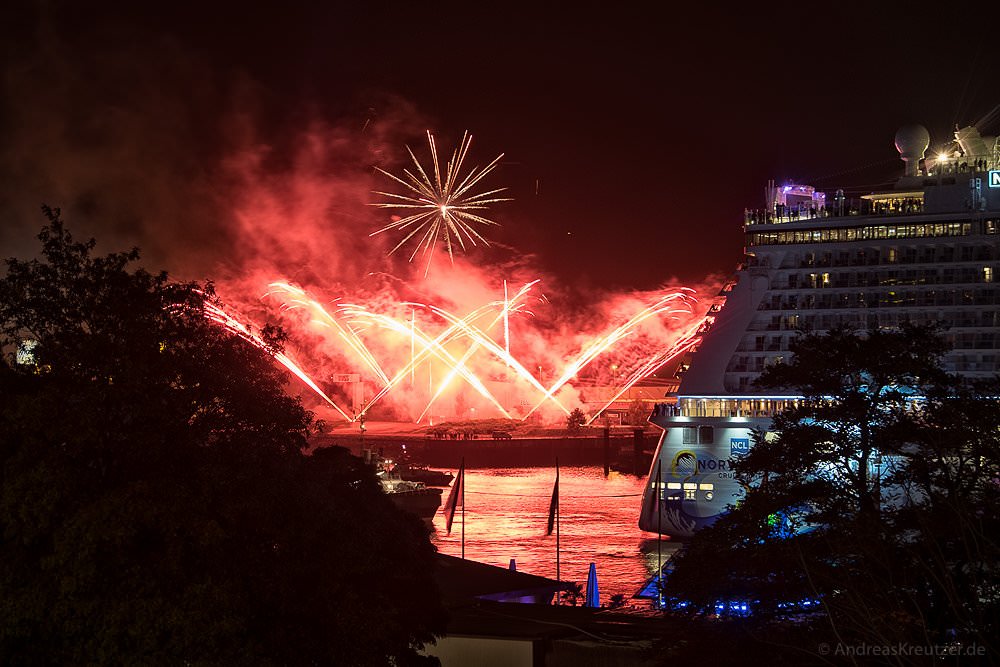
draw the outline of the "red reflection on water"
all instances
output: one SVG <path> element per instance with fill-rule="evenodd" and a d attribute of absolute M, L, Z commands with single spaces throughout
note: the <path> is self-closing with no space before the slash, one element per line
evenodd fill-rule
<path fill-rule="evenodd" d="M 605 605 L 613 594 L 622 593 L 629 599 L 652 574 L 656 559 L 656 535 L 639 530 L 637 525 L 644 479 L 612 472 L 607 479 L 599 467 L 560 468 L 560 567 L 562 580 L 585 584 L 590 562 L 596 562 L 601 602 Z M 556 534 L 544 535 L 555 474 L 554 468 L 466 469 L 465 558 L 506 568 L 511 558 L 515 558 L 518 571 L 552 578 L 556 578 Z M 442 553 L 461 556 L 462 520 L 457 513 L 450 536 L 445 533 L 445 518 L 442 510 L 434 517 L 432 539 Z M 677 547 L 663 543 L 664 558 Z"/>

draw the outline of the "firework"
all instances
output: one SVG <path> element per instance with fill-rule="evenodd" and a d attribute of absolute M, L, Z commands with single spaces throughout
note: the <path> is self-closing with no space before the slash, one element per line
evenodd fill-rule
<path fill-rule="evenodd" d="M 386 315 L 372 312 L 359 306 L 346 306 L 344 310 L 355 316 L 370 318 L 378 325 L 399 334 L 412 334 L 415 330 L 417 339 L 425 350 L 433 353 L 435 357 L 457 371 L 470 385 L 497 408 L 503 416 L 510 418 L 509 414 L 475 374 L 458 362 L 439 340 L 430 338 L 418 329 L 414 330 L 407 322 Z M 405 375 L 406 369 L 399 376 Z M 371 402 L 366 409 L 370 408 Z"/>
<path fill-rule="evenodd" d="M 630 374 L 625 382 L 601 408 L 594 413 L 585 424 L 589 426 L 595 420 L 609 407 L 638 382 L 648 376 L 667 363 L 692 348 L 698 342 L 702 323 L 698 323 L 678 339 L 676 343 L 669 348 L 652 356 Z"/>
<path fill-rule="evenodd" d="M 295 362 L 283 353 L 274 351 L 267 343 L 254 333 L 245 325 L 216 305 L 206 302 L 204 308 L 206 318 L 219 324 L 232 333 L 262 350 L 272 355 L 275 360 L 296 376 L 312 390 L 338 412 L 348 422 L 353 421 L 341 407 L 328 396 L 322 390 Z"/>
<path fill-rule="evenodd" d="M 682 330 L 669 325 L 657 344 L 639 346 L 640 357 L 630 364 L 623 383 L 613 388 L 611 399 L 593 414 L 596 418 L 634 385 L 696 344 L 704 321 L 694 316 L 692 289 L 661 293 L 655 300 L 603 334 L 584 341 L 575 354 L 566 350 L 550 360 L 555 379 L 549 387 L 542 384 L 540 364 L 536 377 L 510 349 L 516 345 L 531 350 L 512 335 L 511 315 L 531 315 L 526 302 L 537 279 L 511 293 L 505 284 L 501 300 L 490 301 L 461 316 L 432 304 L 405 302 L 393 304 L 388 312 L 361 304 L 338 302 L 329 310 L 301 288 L 280 280 L 271 283 L 267 296 L 281 300 L 281 309 L 308 313 L 316 332 L 348 351 L 348 363 L 365 371 L 376 384 L 374 395 L 363 404 L 355 420 L 394 391 L 408 376 L 412 382 L 399 390 L 419 424 L 455 379 L 469 386 L 491 406 L 489 410 L 510 419 L 510 391 L 516 392 L 526 420 L 546 402 L 567 414 L 569 409 L 555 396 L 598 358 L 605 358 L 623 340 L 637 334 L 644 323 L 652 319 L 685 324 Z M 354 421 L 288 356 L 271 352 L 277 360 L 348 421 Z M 235 334 L 266 350 L 266 344 L 230 315 L 209 304 L 206 315 Z M 412 381 L 419 367 L 429 380 L 426 396 Z M 539 343 L 539 331 L 530 328 L 519 333 Z M 540 340 L 543 347 L 560 347 L 546 337 Z"/>
<path fill-rule="evenodd" d="M 309 297 L 304 290 L 288 283 L 279 281 L 270 284 L 270 290 L 266 296 L 278 296 L 283 298 L 283 307 L 288 310 L 297 309 L 303 309 L 311 314 L 313 323 L 334 330 L 337 334 L 383 384 L 389 384 L 389 379 L 374 356 L 367 347 L 353 328 L 343 323 L 331 314 L 317 301 Z"/>
<path fill-rule="evenodd" d="M 533 413 L 548 399 L 581 370 L 616 343 L 632 333 L 640 323 L 652 317 L 662 315 L 672 315 L 679 312 L 690 313 L 693 299 L 690 295 L 691 290 L 683 289 L 678 292 L 665 295 L 652 305 L 642 310 L 608 334 L 595 340 L 567 365 L 563 374 L 544 393 L 543 397 L 526 416 L 525 420 Z M 626 384 L 626 389 L 640 379 L 643 375 Z M 679 303 L 680 307 L 675 307 L 675 302 Z M 621 390 L 619 395 L 623 394 L 625 390 Z"/>
<path fill-rule="evenodd" d="M 478 241 L 488 246 L 488 240 L 477 230 L 476 226 L 498 226 L 496 222 L 487 218 L 482 214 L 491 204 L 511 199 L 498 196 L 506 187 L 475 193 L 475 188 L 498 164 L 503 155 L 499 155 L 484 167 L 475 167 L 463 176 L 462 169 L 473 137 L 465 132 L 459 147 L 455 150 L 443 173 L 441 168 L 433 135 L 428 130 L 427 135 L 431 158 L 433 177 L 429 175 L 409 147 L 406 147 L 414 166 L 414 171 L 403 169 L 403 179 L 380 168 L 375 169 L 408 190 L 405 194 L 375 191 L 390 200 L 373 205 L 382 208 L 398 210 L 403 216 L 370 234 L 370 236 L 393 230 L 401 231 L 405 235 L 388 253 L 394 253 L 412 239 L 416 241 L 409 258 L 410 263 L 419 253 L 428 257 L 425 274 L 429 272 L 432 251 L 438 243 L 442 243 L 453 262 L 454 240 L 464 252 L 467 241 L 475 247 Z"/>

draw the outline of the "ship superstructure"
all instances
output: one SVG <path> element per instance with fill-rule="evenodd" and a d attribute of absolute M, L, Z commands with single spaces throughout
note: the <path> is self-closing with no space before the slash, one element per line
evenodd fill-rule
<path fill-rule="evenodd" d="M 664 429 L 645 492 L 639 527 L 683 538 L 710 523 L 743 493 L 728 471 L 730 460 L 749 451 L 752 428 L 767 429 L 771 416 L 799 398 L 792 396 L 772 396 L 754 390 L 754 381 L 767 366 L 787 360 L 790 341 L 801 331 L 825 331 L 842 324 L 860 329 L 939 322 L 952 349 L 943 360 L 947 370 L 970 379 L 994 377 L 1000 368 L 1000 140 L 969 127 L 956 131 L 955 140 L 931 156 L 925 156 L 931 138 L 922 126 L 906 126 L 897 133 L 896 142 L 905 170 L 892 189 L 850 198 L 841 190 L 824 193 L 804 184 L 768 185 L 763 209 L 745 211 L 746 258 L 722 293 L 726 299 L 692 358 L 678 390 L 676 404 L 658 406 L 650 420 Z M 662 488 L 654 489 L 657 469 L 662 470 Z M 661 498 L 659 504 L 650 502 L 653 492 Z"/>

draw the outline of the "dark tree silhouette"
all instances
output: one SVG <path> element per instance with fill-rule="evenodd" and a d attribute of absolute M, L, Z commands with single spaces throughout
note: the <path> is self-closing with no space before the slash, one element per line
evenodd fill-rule
<path fill-rule="evenodd" d="M 586 421 L 586 417 L 582 410 L 578 407 L 572 410 L 566 418 L 567 428 L 570 432 L 576 432 L 582 429 Z"/>
<path fill-rule="evenodd" d="M 934 327 L 908 327 L 859 333 L 845 329 L 800 336 L 792 347 L 792 362 L 771 367 L 760 377 L 760 387 L 793 391 L 803 397 L 797 406 L 774 418 L 770 433 L 756 433 L 750 454 L 733 462 L 736 476 L 747 488 L 745 499 L 710 527 L 698 533 L 677 560 L 668 582 L 668 595 L 695 602 L 691 609 L 708 610 L 719 600 L 749 601 L 755 612 L 747 627 L 792 618 L 813 650 L 819 636 L 834 642 L 862 642 L 882 646 L 905 642 L 924 645 L 988 644 L 996 634 L 998 609 L 998 513 L 993 502 L 1000 477 L 1000 410 L 996 390 L 969 390 L 941 370 L 940 359 L 947 347 Z M 818 613 L 804 613 L 803 601 L 819 601 Z"/>
<path fill-rule="evenodd" d="M 421 522 L 398 511 L 381 491 L 372 471 L 339 447 L 304 455 L 313 417 L 284 391 L 284 377 L 268 354 L 204 319 L 203 303 L 215 299 L 210 286 L 171 282 L 166 275 L 130 269 L 138 251 L 93 256 L 94 242 L 75 242 L 54 210 L 47 210 L 39 260 L 9 260 L 0 288 L 0 532 L 0 662 L 7 664 L 409 664 L 422 661 L 416 650 L 442 630 L 442 612 L 432 577 L 433 551 Z M 281 346 L 281 332 L 260 332 L 271 346 Z"/>

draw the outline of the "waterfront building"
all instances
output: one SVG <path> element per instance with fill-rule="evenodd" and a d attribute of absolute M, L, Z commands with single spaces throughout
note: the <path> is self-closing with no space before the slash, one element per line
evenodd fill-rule
<path fill-rule="evenodd" d="M 772 415 L 798 399 L 794 396 L 767 395 L 754 389 L 754 381 L 767 366 L 787 360 L 791 340 L 801 331 L 825 331 L 843 324 L 859 329 L 940 322 L 951 349 L 944 359 L 945 369 L 969 379 L 994 378 L 1000 368 L 1000 140 L 981 135 L 974 126 L 957 130 L 953 141 L 928 157 L 929 133 L 921 125 L 902 127 L 894 139 L 905 169 L 892 188 L 849 198 L 841 189 L 828 194 L 802 184 L 767 185 L 763 209 L 744 211 L 745 258 L 720 297 L 724 298 L 681 379 L 675 403 L 659 405 L 650 420 L 664 430 L 652 464 L 639 522 L 641 529 L 683 537 L 710 523 L 742 493 L 728 469 L 730 459 L 749 451 L 752 428 L 766 429 Z M 654 490 L 657 469 L 662 470 L 662 487 Z M 649 502 L 653 493 L 660 497 L 660 503 Z"/>

